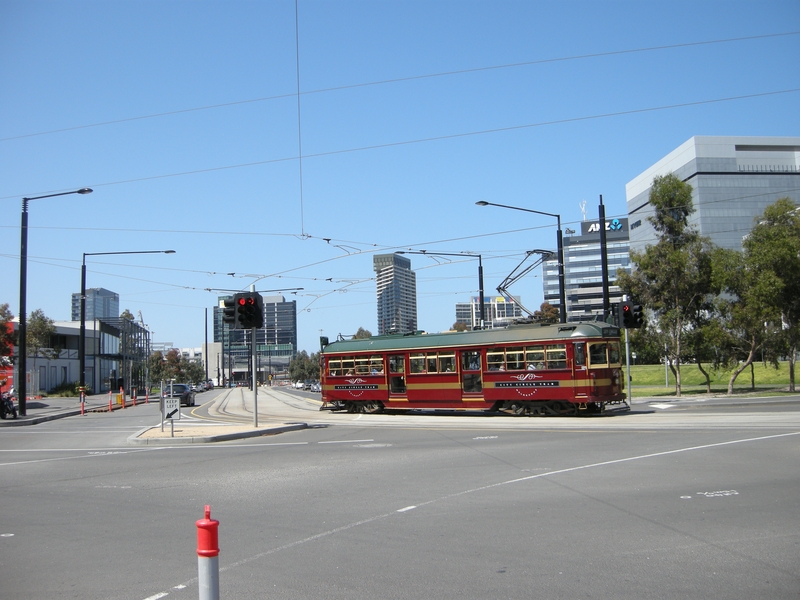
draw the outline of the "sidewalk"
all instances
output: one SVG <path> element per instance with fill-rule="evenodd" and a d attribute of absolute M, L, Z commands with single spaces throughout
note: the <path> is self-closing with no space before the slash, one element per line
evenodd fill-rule
<path fill-rule="evenodd" d="M 44 397 L 37 399 L 28 399 L 26 403 L 26 416 L 18 415 L 17 419 L 7 418 L 0 421 L 0 427 L 27 426 L 81 414 L 81 403 L 77 397 Z M 83 409 L 86 413 L 91 412 L 109 412 L 109 394 L 86 396 Z M 124 409 L 122 405 L 116 403 L 116 394 L 112 394 L 111 405 L 112 410 Z M 126 397 L 125 408 L 134 406 L 133 401 Z M 145 403 L 145 398 L 136 400 L 137 405 Z M 15 400 L 15 405 L 19 414 L 19 404 Z M 158 397 L 150 402 L 158 402 Z"/>
<path fill-rule="evenodd" d="M 208 419 L 178 419 L 146 427 L 128 438 L 128 443 L 136 445 L 172 445 L 209 443 L 276 434 L 308 428 L 307 423 L 294 423 L 272 422 L 263 414 L 264 422 L 255 427 L 246 421 L 252 421 L 252 414 L 253 392 L 245 388 L 233 388 L 218 395 L 207 408 Z M 47 397 L 39 399 L 29 399 L 26 404 L 26 416 L 19 416 L 15 419 L 0 420 L 0 428 L 9 427 L 29 426 L 67 417 L 78 416 L 83 414 L 79 398 Z M 158 416 L 159 397 L 150 398 L 148 404 L 145 398 L 136 399 L 136 405 L 131 398 L 126 397 L 124 406 L 117 403 L 117 394 L 112 393 L 111 404 L 107 393 L 85 397 L 83 413 L 106 413 L 112 411 L 135 409 L 144 405 L 153 407 L 156 420 Z M 215 421 L 214 417 L 223 417 L 222 406 L 224 406 L 224 421 Z M 265 391 L 260 387 L 259 397 L 263 398 Z M 240 418 L 238 422 L 230 422 L 230 418 Z"/>

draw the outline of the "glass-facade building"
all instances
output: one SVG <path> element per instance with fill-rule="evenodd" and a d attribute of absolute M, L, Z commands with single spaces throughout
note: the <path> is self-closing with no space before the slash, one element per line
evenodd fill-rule
<path fill-rule="evenodd" d="M 630 236 L 631 249 L 640 252 L 657 241 L 657 234 L 647 219 L 654 212 L 648 201 L 653 178 L 671 173 L 693 186 L 692 198 L 695 210 L 688 221 L 703 236 L 710 238 L 715 245 L 726 249 L 741 250 L 743 238 L 750 232 L 756 219 L 768 205 L 783 197 L 789 197 L 797 204 L 800 200 L 800 137 L 695 136 L 671 152 L 626 185 L 626 197 L 631 231 Z"/>
<path fill-rule="evenodd" d="M 373 256 L 373 266 L 376 273 L 378 334 L 399 333 L 409 333 L 417 330 L 416 275 L 411 269 L 411 260 L 397 254 L 381 254 Z"/>
<path fill-rule="evenodd" d="M 600 241 L 600 221 L 583 221 L 581 225 L 580 235 L 568 235 L 563 238 L 565 269 L 565 291 L 567 307 L 567 322 L 575 322 L 602 319 L 603 313 L 603 300 L 602 251 Z M 615 283 L 618 271 L 630 272 L 628 219 L 607 219 L 605 224 L 606 252 L 609 287 L 609 301 L 612 306 L 621 300 L 621 291 Z M 553 305 L 559 305 L 558 262 L 554 259 L 544 262 L 544 277 L 545 301 Z"/>
<path fill-rule="evenodd" d="M 85 304 L 86 308 L 86 321 L 92 321 L 97 318 L 114 319 L 120 317 L 119 302 L 119 295 L 109 290 L 102 288 L 91 288 L 86 290 L 86 300 Z M 81 293 L 73 293 L 71 305 L 71 321 L 80 321 L 80 307 Z"/>

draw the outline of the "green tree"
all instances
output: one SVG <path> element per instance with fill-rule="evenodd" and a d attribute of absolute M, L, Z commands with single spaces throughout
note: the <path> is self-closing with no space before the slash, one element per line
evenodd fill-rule
<path fill-rule="evenodd" d="M 148 368 L 150 381 L 154 383 L 164 380 L 166 376 L 165 359 L 161 351 L 154 351 L 148 358 Z"/>
<path fill-rule="evenodd" d="M 12 363 L 14 358 L 13 353 L 13 349 L 16 344 L 16 337 L 13 330 L 12 321 L 14 316 L 9 309 L 9 305 L 6 303 L 0 305 L 0 364 L 8 364 Z"/>
<path fill-rule="evenodd" d="M 134 315 L 127 308 L 121 313 L 120 318 L 133 322 L 135 319 Z"/>
<path fill-rule="evenodd" d="M 452 326 L 452 330 L 460 332 L 465 331 L 469 328 L 467 324 L 463 322 L 457 321 Z"/>
<path fill-rule="evenodd" d="M 715 293 L 712 283 L 712 245 L 688 225 L 688 218 L 694 211 L 691 186 L 672 174 L 654 178 L 649 198 L 654 213 L 648 220 L 657 232 L 657 243 L 646 248 L 644 252 L 631 252 L 631 259 L 634 269 L 631 274 L 618 273 L 617 284 L 622 290 L 651 311 L 667 346 L 667 356 L 676 381 L 676 397 L 681 395 L 681 365 L 691 348 L 689 336 L 700 319 L 699 315 L 710 310 Z"/>
<path fill-rule="evenodd" d="M 304 350 L 295 355 L 290 362 L 288 366 L 289 377 L 293 381 L 303 381 L 307 379 L 319 379 L 319 361 L 320 357 L 319 353 L 313 353 L 310 355 Z"/>
<path fill-rule="evenodd" d="M 540 306 L 539 310 L 534 311 L 533 316 L 534 320 L 546 323 L 555 323 L 559 322 L 560 314 L 559 309 L 544 301 Z"/>
<path fill-rule="evenodd" d="M 727 345 L 729 361 L 738 363 L 732 373 L 728 388 L 729 395 L 733 392 L 733 385 L 738 375 L 754 362 L 760 351 L 776 365 L 780 350 L 790 354 L 790 390 L 795 391 L 794 356 L 797 349 L 800 314 L 800 282 L 800 217 L 797 213 L 797 207 L 787 198 L 783 198 L 766 208 L 745 240 L 742 252 L 718 251 L 715 276 L 728 294 L 719 299 L 718 304 L 727 326 Z"/>
<path fill-rule="evenodd" d="M 182 361 L 185 380 L 196 384 L 205 380 L 205 370 L 203 364 L 196 362 L 195 361 Z"/>
<path fill-rule="evenodd" d="M 717 300 L 719 316 L 723 323 L 724 335 L 720 340 L 721 349 L 729 365 L 736 365 L 732 372 L 728 387 L 728 394 L 732 394 L 735 380 L 754 360 L 760 350 L 767 348 L 773 335 L 767 324 L 780 320 L 780 314 L 775 305 L 775 289 L 780 283 L 778 278 L 772 271 L 759 271 L 754 269 L 747 252 L 741 252 L 725 249 L 719 249 L 716 254 L 714 276 L 726 293 Z"/>
<path fill-rule="evenodd" d="M 789 358 L 790 391 L 795 392 L 795 368 L 796 356 L 800 342 L 800 210 L 791 199 L 785 197 L 768 206 L 744 242 L 744 249 L 754 268 L 760 271 L 771 270 L 779 280 L 775 301 L 781 314 L 780 323 L 774 323 L 781 348 Z"/>
<path fill-rule="evenodd" d="M 354 334 L 354 339 L 363 339 L 370 338 L 372 337 L 372 333 L 368 330 L 363 328 L 364 327 L 359 327 L 355 335 Z"/>
<path fill-rule="evenodd" d="M 56 331 L 53 320 L 47 317 L 41 309 L 36 309 L 29 316 L 26 327 L 26 337 L 27 353 L 33 360 L 33 370 L 36 370 L 36 361 L 37 357 L 41 356 L 47 359 L 57 359 L 61 351 L 53 341 Z"/>

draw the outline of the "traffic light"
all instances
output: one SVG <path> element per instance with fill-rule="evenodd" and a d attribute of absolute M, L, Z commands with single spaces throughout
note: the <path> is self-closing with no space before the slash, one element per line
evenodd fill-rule
<path fill-rule="evenodd" d="M 222 319 L 223 323 L 230 325 L 235 325 L 236 321 L 236 307 L 234 299 L 230 298 L 223 301 L 223 310 Z"/>
<path fill-rule="evenodd" d="M 631 328 L 632 322 L 632 312 L 633 306 L 631 302 L 627 301 L 624 301 L 619 304 L 620 327 L 625 328 Z"/>
<path fill-rule="evenodd" d="M 234 295 L 235 311 L 235 329 L 242 329 L 263 328 L 263 300 L 259 293 L 249 292 L 247 293 L 238 293 Z"/>
<path fill-rule="evenodd" d="M 638 304 L 632 304 L 632 328 L 641 328 L 644 322 L 643 311 L 643 307 Z"/>
<path fill-rule="evenodd" d="M 624 301 L 620 303 L 620 327 L 630 329 L 641 328 L 643 324 L 643 310 L 642 306 L 631 301 Z"/>

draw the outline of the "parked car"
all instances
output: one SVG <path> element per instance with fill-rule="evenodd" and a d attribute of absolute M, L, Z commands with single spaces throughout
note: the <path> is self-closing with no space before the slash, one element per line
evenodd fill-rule
<path fill-rule="evenodd" d="M 180 397 L 180 405 L 185 406 L 195 406 L 195 391 L 188 384 L 177 383 L 165 386 L 165 397 Z"/>
<path fill-rule="evenodd" d="M 321 383 L 317 381 L 312 382 L 311 391 L 313 392 L 321 392 Z"/>
<path fill-rule="evenodd" d="M 296 389 L 303 389 L 304 383 L 303 381 L 299 380 L 295 382 L 294 381 L 293 387 Z"/>

